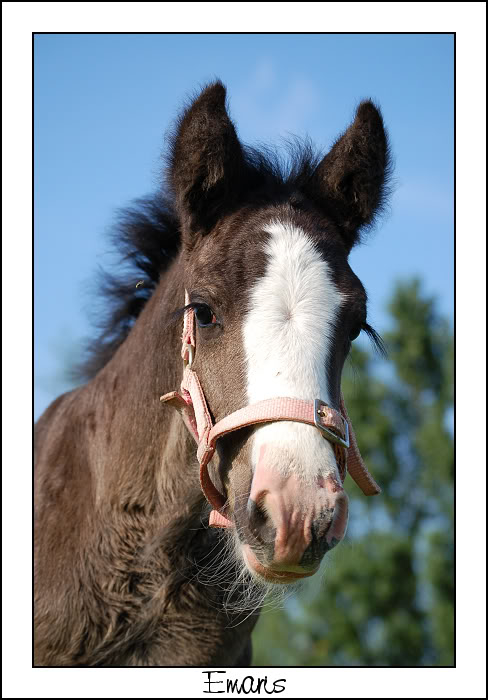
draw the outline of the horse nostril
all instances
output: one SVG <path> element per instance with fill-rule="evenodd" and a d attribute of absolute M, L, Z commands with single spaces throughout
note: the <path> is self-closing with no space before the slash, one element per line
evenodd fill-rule
<path fill-rule="evenodd" d="M 316 567 L 318 562 L 322 559 L 326 552 L 333 548 L 335 544 L 329 544 L 326 537 L 332 523 L 332 513 L 328 510 L 324 510 L 321 515 L 311 526 L 311 542 L 303 554 L 300 563 L 303 568 L 312 567 Z"/>
<path fill-rule="evenodd" d="M 249 498 L 247 506 L 248 520 L 249 527 L 253 535 L 263 544 L 270 545 L 274 544 L 276 534 L 276 530 L 270 518 L 267 514 L 262 506 L 256 503 L 253 499 Z"/>
<path fill-rule="evenodd" d="M 334 512 L 334 508 L 324 508 L 317 519 L 313 522 L 311 527 L 312 533 L 312 538 L 317 541 L 322 540 L 326 535 L 332 523 L 333 516 Z"/>
<path fill-rule="evenodd" d="M 317 562 L 329 551 L 337 545 L 344 537 L 347 525 L 348 515 L 348 502 L 347 495 L 342 490 L 337 498 L 333 508 L 328 507 L 323 509 L 318 518 L 312 523 L 311 528 L 312 540 L 303 555 L 300 563 L 303 567 L 312 566 L 316 566 Z"/>

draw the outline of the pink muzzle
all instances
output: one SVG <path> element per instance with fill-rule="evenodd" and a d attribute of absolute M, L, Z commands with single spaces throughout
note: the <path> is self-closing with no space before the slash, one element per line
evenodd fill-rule
<path fill-rule="evenodd" d="M 226 504 L 226 499 L 213 484 L 208 472 L 208 464 L 213 457 L 218 439 L 229 433 L 248 426 L 278 421 L 295 421 L 315 426 L 333 446 L 342 482 L 344 482 L 347 470 L 365 495 L 375 495 L 382 491 L 368 471 L 361 457 L 341 392 L 340 412 L 319 400 L 305 400 L 287 397 L 272 398 L 249 405 L 230 414 L 214 424 L 210 414 L 204 392 L 197 375 L 191 368 L 195 349 L 195 322 L 193 309 L 187 309 L 185 313 L 182 352 L 185 368 L 179 392 L 174 391 L 161 396 L 160 400 L 173 406 L 180 412 L 187 427 L 198 445 L 197 456 L 200 466 L 200 484 L 205 497 L 213 508 L 209 520 L 210 527 L 233 527 L 233 523 L 222 513 Z M 186 305 L 190 301 L 186 292 Z"/>

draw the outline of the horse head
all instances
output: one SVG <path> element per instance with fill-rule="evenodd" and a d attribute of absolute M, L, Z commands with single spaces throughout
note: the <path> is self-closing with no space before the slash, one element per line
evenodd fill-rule
<path fill-rule="evenodd" d="M 185 363 L 180 391 L 161 397 L 179 408 L 198 445 L 202 489 L 213 507 L 209 522 L 233 532 L 238 558 L 255 579 L 279 584 L 293 582 L 315 573 L 324 554 L 343 539 L 348 521 L 348 498 L 343 486 L 347 467 L 367 495 L 380 491 L 362 464 L 341 394 L 341 373 L 353 340 L 363 331 L 373 332 L 367 321 L 367 295 L 348 262 L 349 253 L 382 205 L 389 165 L 387 138 L 379 110 L 369 101 L 360 103 L 353 122 L 324 158 L 316 157 L 308 146 L 301 149 L 285 175 L 275 160 L 241 144 L 226 107 L 226 90 L 219 81 L 204 89 L 183 114 L 174 132 L 168 168 L 168 179 L 180 221 L 185 297 L 182 353 Z"/>

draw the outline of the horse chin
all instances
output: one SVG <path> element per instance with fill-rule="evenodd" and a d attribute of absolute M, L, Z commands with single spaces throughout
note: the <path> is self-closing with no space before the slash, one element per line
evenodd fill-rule
<path fill-rule="evenodd" d="M 245 565 L 252 576 L 261 583 L 283 585 L 295 584 L 305 578 L 312 576 L 318 571 L 318 567 L 312 571 L 294 570 L 300 568 L 291 566 L 288 568 L 272 568 L 263 566 L 257 559 L 248 543 L 242 546 L 242 552 Z"/>

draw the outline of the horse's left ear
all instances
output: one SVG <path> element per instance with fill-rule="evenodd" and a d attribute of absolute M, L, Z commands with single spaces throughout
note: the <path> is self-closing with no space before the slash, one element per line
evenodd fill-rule
<path fill-rule="evenodd" d="M 182 222 L 185 245 L 191 246 L 196 236 L 208 234 L 221 216 L 232 208 L 245 179 L 245 163 L 241 146 L 233 124 L 228 115 L 226 108 L 226 89 L 221 82 L 217 81 L 204 89 L 183 114 L 178 123 L 173 139 L 169 165 L 169 180 L 174 193 L 179 215 Z"/>
<path fill-rule="evenodd" d="M 359 240 L 361 228 L 372 223 L 375 215 L 381 208 L 385 198 L 385 187 L 390 169 L 390 164 L 388 140 L 380 111 L 370 100 L 360 103 L 353 122 L 319 164 L 306 187 L 306 194 L 334 220 L 342 234 L 345 246 L 348 252 Z"/>

